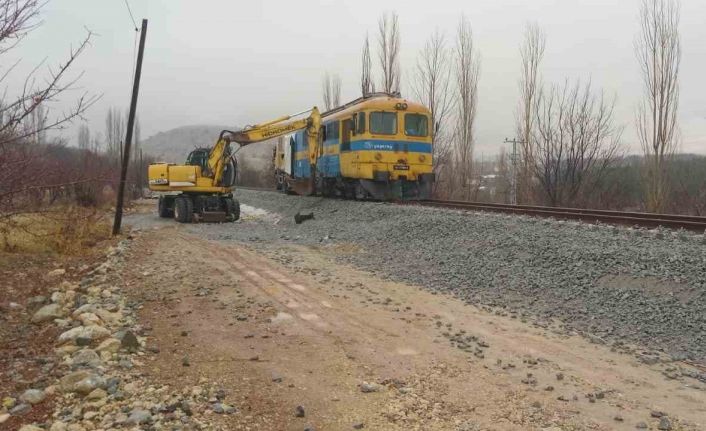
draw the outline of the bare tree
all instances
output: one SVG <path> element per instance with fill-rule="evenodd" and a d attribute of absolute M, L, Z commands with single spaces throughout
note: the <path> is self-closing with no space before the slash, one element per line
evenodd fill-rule
<path fill-rule="evenodd" d="M 475 47 L 470 22 L 466 17 L 462 16 L 457 29 L 455 53 L 456 107 L 456 123 L 454 134 L 456 157 L 456 176 L 467 200 L 472 192 L 471 186 L 474 142 L 474 124 L 477 107 L 477 87 L 480 71 L 480 57 Z"/>
<path fill-rule="evenodd" d="M 323 104 L 326 111 L 330 110 L 332 107 L 332 98 L 331 79 L 330 75 L 327 71 L 322 78 L 322 92 Z"/>
<path fill-rule="evenodd" d="M 378 56 L 382 75 L 381 82 L 382 90 L 387 93 L 392 93 L 399 92 L 400 86 L 401 73 L 399 61 L 400 47 L 400 33 L 398 16 L 396 12 L 386 12 L 380 18 L 378 22 Z"/>
<path fill-rule="evenodd" d="M 332 108 L 335 108 L 341 105 L 341 79 L 338 74 L 334 74 L 331 79 L 331 94 Z"/>
<path fill-rule="evenodd" d="M 535 156 L 533 160 L 534 175 L 540 184 L 545 195 L 547 203 L 554 206 L 574 206 L 580 203 L 581 199 L 591 194 L 604 175 L 607 169 L 615 163 L 619 156 L 622 128 L 615 125 L 613 119 L 615 100 L 607 101 L 602 93 L 597 96 L 592 94 L 590 81 L 584 85 L 579 81 L 571 86 L 568 81 L 562 86 L 553 86 L 547 91 L 541 91 L 537 96 L 535 104 L 535 124 L 532 139 L 535 144 Z"/>
<path fill-rule="evenodd" d="M 431 130 L 434 166 L 434 171 L 438 180 L 434 183 L 435 190 L 441 183 L 444 170 L 450 166 L 452 153 L 451 142 L 451 134 L 447 128 L 453 108 L 454 96 L 451 85 L 451 76 L 452 72 L 450 51 L 447 47 L 444 34 L 437 30 L 431 35 L 418 55 L 412 91 L 417 99 L 428 108 L 431 114 Z"/>
<path fill-rule="evenodd" d="M 0 94 L 0 230 L 6 230 L 17 215 L 37 210 L 46 195 L 84 180 L 81 176 L 87 171 L 68 166 L 65 161 L 47 153 L 53 152 L 64 154 L 62 145 L 49 145 L 46 139 L 46 131 L 64 127 L 84 113 L 98 98 L 84 93 L 79 93 L 74 105 L 62 112 L 51 111 L 47 108 L 74 87 L 81 75 L 70 76 L 75 61 L 88 46 L 93 35 L 89 31 L 74 49 L 70 50 L 64 60 L 54 67 L 46 67 L 44 61 L 35 66 L 22 80 L 20 85 L 13 85 L 11 90 Z M 19 49 L 21 40 L 41 24 L 39 13 L 46 2 L 37 0 L 0 0 L 0 57 L 15 49 Z M 11 63 L 5 58 L 0 63 L 0 84 L 12 77 L 19 62 Z M 33 172 L 41 172 L 43 175 L 27 175 Z"/>
<path fill-rule="evenodd" d="M 533 122 L 535 117 L 534 109 L 537 96 L 541 88 L 541 79 L 539 75 L 539 66 L 543 58 L 546 42 L 546 36 L 536 23 L 528 24 L 525 30 L 524 39 L 520 46 L 521 66 L 521 77 L 519 82 L 520 92 L 520 99 L 517 122 L 518 136 L 521 140 L 520 153 L 521 162 L 517 180 L 519 192 L 519 203 L 527 202 L 531 200 L 532 167 L 534 155 L 532 137 Z"/>
<path fill-rule="evenodd" d="M 680 17 L 679 5 L 674 0 L 643 0 L 640 9 L 640 31 L 635 43 L 635 49 L 642 73 L 645 91 L 642 102 L 637 111 L 636 119 L 638 135 L 645 158 L 645 166 L 646 206 L 649 211 L 660 212 L 664 209 L 668 192 L 667 164 L 678 148 L 678 125 L 677 114 L 679 98 L 679 83 L 678 78 L 681 55 L 681 48 L 678 28 Z"/>
<path fill-rule="evenodd" d="M 372 65 L 370 53 L 369 38 L 366 32 L 365 41 L 363 47 L 361 59 L 361 94 L 363 97 L 367 96 L 375 91 L 374 85 L 374 81 L 372 75 Z"/>
<path fill-rule="evenodd" d="M 79 127 L 78 136 L 77 140 L 79 149 L 86 150 L 91 150 L 91 136 L 89 127 L 84 124 Z"/>
<path fill-rule="evenodd" d="M 107 148 L 106 147 L 107 154 L 118 162 L 122 160 L 122 153 L 123 149 L 122 140 L 125 135 L 126 127 L 125 120 L 121 110 L 115 107 L 110 107 L 106 115 L 105 136 Z"/>
<path fill-rule="evenodd" d="M 341 87 L 341 78 L 336 74 L 332 75 L 326 72 L 322 80 L 322 94 L 324 105 L 326 110 L 330 110 L 341 105 L 340 97 Z"/>

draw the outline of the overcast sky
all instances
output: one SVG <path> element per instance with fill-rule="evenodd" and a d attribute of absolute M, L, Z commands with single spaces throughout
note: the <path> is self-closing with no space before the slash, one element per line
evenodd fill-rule
<path fill-rule="evenodd" d="M 632 45 L 637 31 L 638 0 L 491 0 L 383 1 L 379 0 L 221 1 L 129 0 L 135 19 L 148 18 L 149 24 L 138 111 L 144 137 L 176 127 L 194 124 L 216 124 L 237 125 L 259 122 L 321 104 L 321 79 L 324 72 L 338 73 L 342 79 L 342 100 L 349 100 L 359 96 L 360 52 L 366 31 L 374 38 L 379 16 L 388 9 L 399 12 L 402 47 L 401 55 L 403 95 L 412 96 L 406 84 L 411 80 L 417 53 L 436 27 L 452 38 L 461 13 L 471 20 L 476 45 L 482 57 L 477 120 L 477 156 L 496 154 L 504 138 L 512 136 L 518 95 L 519 61 L 518 48 L 526 22 L 537 22 L 547 34 L 547 46 L 542 71 L 546 83 L 561 82 L 566 78 L 591 79 L 596 89 L 617 97 L 617 120 L 626 126 L 623 142 L 635 152 L 634 111 L 641 93 L 641 80 Z M 11 55 L 23 58 L 18 74 L 44 59 L 53 64 L 65 57 L 72 43 L 76 45 L 88 27 L 97 34 L 91 47 L 81 57 L 74 72 L 85 71 L 79 85 L 87 91 L 104 95 L 86 116 L 91 131 L 103 131 L 106 110 L 111 106 L 128 108 L 134 50 L 134 30 L 123 0 L 51 0 L 42 13 L 44 24 L 24 41 Z M 683 151 L 706 153 L 706 0 L 682 0 L 681 31 L 683 52 L 681 75 L 680 121 L 683 138 Z M 65 137 L 74 140 L 75 128 L 64 132 Z"/>

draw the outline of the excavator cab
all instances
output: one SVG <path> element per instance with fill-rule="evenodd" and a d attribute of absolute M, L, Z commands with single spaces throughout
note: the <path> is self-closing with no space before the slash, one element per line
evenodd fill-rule
<path fill-rule="evenodd" d="M 197 148 L 190 152 L 188 156 L 186 161 L 186 165 L 199 166 L 201 167 L 201 171 L 204 172 L 207 170 L 207 165 L 210 149 L 206 148 Z"/>

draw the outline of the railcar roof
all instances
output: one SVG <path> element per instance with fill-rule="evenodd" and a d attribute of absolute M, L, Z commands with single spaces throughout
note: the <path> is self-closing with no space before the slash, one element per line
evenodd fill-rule
<path fill-rule="evenodd" d="M 407 104 L 407 109 L 402 112 L 423 113 L 428 114 L 429 112 L 425 105 L 402 98 L 387 96 L 379 96 L 365 99 L 342 110 L 333 112 L 329 114 L 325 113 L 322 115 L 322 119 L 327 120 L 349 116 L 361 110 L 372 110 L 376 109 L 383 110 L 396 110 L 395 105 L 399 103 L 403 103 Z"/>

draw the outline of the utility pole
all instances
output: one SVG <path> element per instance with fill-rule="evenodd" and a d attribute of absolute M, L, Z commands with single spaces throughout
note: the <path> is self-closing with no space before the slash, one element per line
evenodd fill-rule
<path fill-rule="evenodd" d="M 116 235 L 120 233 L 122 219 L 124 196 L 124 191 L 126 183 L 127 171 L 130 158 L 130 148 L 132 140 L 136 107 L 138 95 L 145 41 L 147 28 L 147 19 L 142 20 L 140 39 L 138 54 L 135 71 L 129 115 L 128 120 L 124 152 L 122 155 L 122 161 L 120 181 L 118 191 L 115 215 L 112 234 Z"/>
<path fill-rule="evenodd" d="M 517 144 L 524 144 L 524 141 L 514 138 L 511 140 L 505 137 L 504 143 L 512 143 L 513 147 L 511 157 L 512 166 L 511 175 L 511 195 L 510 200 L 512 205 L 517 205 L 517 162 L 518 158 L 517 153 Z"/>

